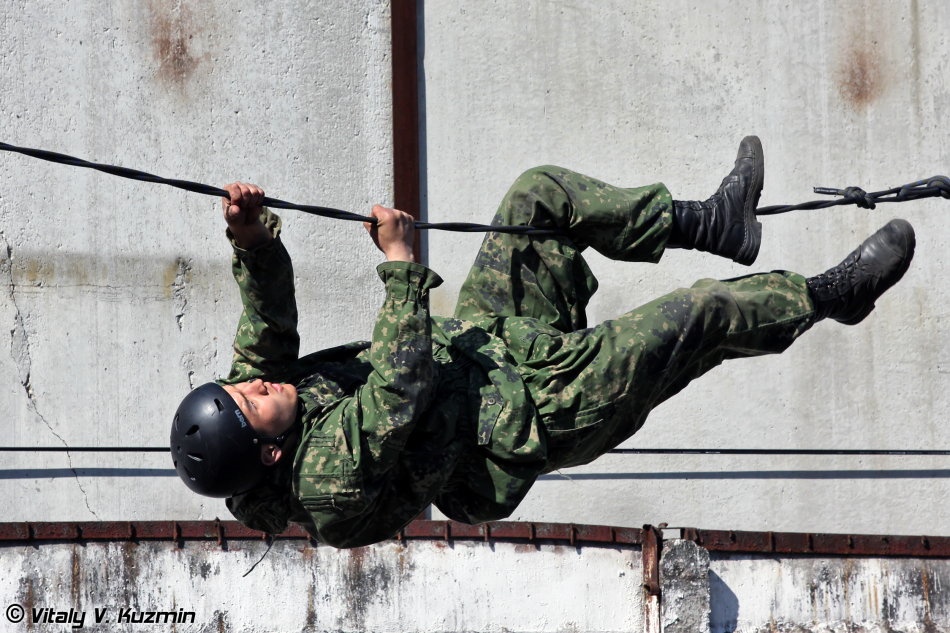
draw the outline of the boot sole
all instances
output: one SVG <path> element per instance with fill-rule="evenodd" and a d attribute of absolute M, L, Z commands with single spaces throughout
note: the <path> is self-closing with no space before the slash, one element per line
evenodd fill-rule
<path fill-rule="evenodd" d="M 740 265 L 751 266 L 757 258 L 761 243 L 762 225 L 756 218 L 755 212 L 759 202 L 764 182 L 764 153 L 760 139 L 756 136 L 748 136 L 743 139 L 743 143 L 747 142 L 752 146 L 753 156 L 753 176 L 749 194 L 746 198 L 744 207 L 745 221 L 745 235 L 742 248 L 733 260 Z"/>
<path fill-rule="evenodd" d="M 908 269 L 915 253 L 916 241 L 915 233 L 910 223 L 902 219 L 896 219 L 889 222 L 901 225 L 901 231 L 908 240 L 905 256 L 897 270 L 896 277 L 881 290 L 877 298 L 879 298 L 889 289 L 898 283 Z M 867 307 L 854 317 L 839 322 L 845 325 L 855 325 L 861 322 L 873 311 L 876 306 L 876 298 Z"/>

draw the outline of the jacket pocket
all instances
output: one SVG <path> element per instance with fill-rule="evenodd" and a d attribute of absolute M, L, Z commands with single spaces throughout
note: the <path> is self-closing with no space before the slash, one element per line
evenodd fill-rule
<path fill-rule="evenodd" d="M 621 441 L 626 436 L 632 435 L 632 430 L 628 433 L 626 416 L 618 415 L 619 404 L 611 402 L 575 415 L 565 414 L 541 417 L 542 424 L 547 435 L 548 457 L 545 473 L 560 468 L 586 464 L 595 459 Z"/>
<path fill-rule="evenodd" d="M 343 436 L 342 429 L 335 433 L 313 433 L 306 441 L 306 451 L 299 463 L 299 469 L 296 481 L 298 487 L 297 494 L 303 506 L 309 511 L 325 511 L 336 507 L 335 499 L 340 496 L 352 496 L 359 491 L 359 476 L 354 470 L 354 465 Z"/>

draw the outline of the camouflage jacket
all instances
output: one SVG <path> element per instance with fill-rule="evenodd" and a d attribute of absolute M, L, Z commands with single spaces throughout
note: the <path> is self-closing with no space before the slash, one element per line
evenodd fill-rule
<path fill-rule="evenodd" d="M 230 512 L 248 527 L 272 533 L 284 532 L 289 520 L 300 524 L 319 541 L 338 547 L 356 547 L 392 537 L 433 502 L 452 519 L 473 523 L 508 517 L 546 466 L 544 434 L 517 368 L 531 345 L 520 327 L 516 333 L 455 319 L 430 317 L 427 291 L 443 283 L 438 275 L 421 264 L 388 261 L 376 269 L 387 291 L 370 342 L 353 343 L 298 358 L 299 340 L 291 261 L 279 238 L 280 219 L 267 210 L 262 218 L 276 239 L 251 252 L 235 247 L 232 266 L 244 307 L 236 335 L 232 368 L 224 384 L 263 378 L 296 384 L 303 430 L 294 458 L 282 460 L 269 480 L 259 488 L 226 501 Z"/>

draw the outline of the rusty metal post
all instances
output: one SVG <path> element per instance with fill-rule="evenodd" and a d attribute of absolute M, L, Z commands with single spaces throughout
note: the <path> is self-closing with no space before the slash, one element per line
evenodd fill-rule
<path fill-rule="evenodd" d="M 662 532 L 658 529 L 651 525 L 644 525 L 641 534 L 643 581 L 643 599 L 644 633 L 661 633 L 660 624 L 660 609 L 661 591 L 659 573 L 659 565 L 662 546 Z"/>
<path fill-rule="evenodd" d="M 419 132 L 418 33 L 418 9 L 416 0 L 392 0 L 391 4 L 393 144 L 394 207 L 410 214 L 414 219 L 419 220 L 421 212 L 421 173 Z M 413 247 L 417 261 L 421 261 L 421 240 L 418 236 Z"/>

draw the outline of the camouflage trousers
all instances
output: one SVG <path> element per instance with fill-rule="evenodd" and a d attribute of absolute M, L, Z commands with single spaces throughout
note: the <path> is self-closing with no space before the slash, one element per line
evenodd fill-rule
<path fill-rule="evenodd" d="M 520 224 L 567 230 L 567 237 L 536 237 L 487 233 L 474 265 L 461 290 L 455 316 L 478 322 L 497 335 L 504 332 L 548 436 L 548 460 L 545 471 L 587 463 L 634 435 L 653 408 L 726 359 L 780 353 L 813 324 L 814 306 L 802 275 L 780 271 L 722 281 L 702 279 L 689 288 L 681 288 L 610 321 L 588 328 L 585 310 L 598 284 L 581 253 L 589 247 L 614 260 L 633 262 L 659 262 L 672 228 L 672 195 L 662 184 L 623 189 L 559 167 L 545 166 L 526 171 L 508 191 L 492 223 L 497 225 Z"/>

